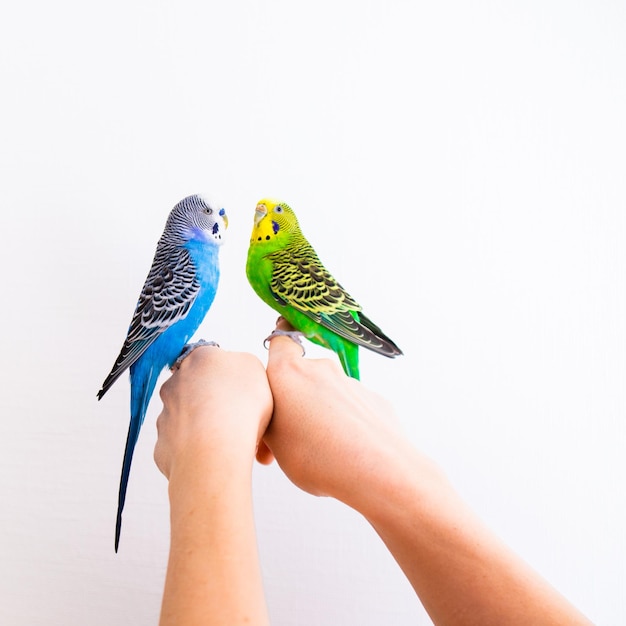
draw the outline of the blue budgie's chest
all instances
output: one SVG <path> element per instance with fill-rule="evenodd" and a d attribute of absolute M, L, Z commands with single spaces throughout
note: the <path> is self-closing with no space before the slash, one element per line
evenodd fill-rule
<path fill-rule="evenodd" d="M 219 247 L 214 245 L 210 245 L 194 241 L 185 244 L 195 268 L 195 278 L 199 284 L 200 288 L 197 297 L 188 314 L 189 324 L 195 327 L 192 332 L 193 333 L 202 320 L 209 309 L 214 299 L 216 293 L 220 275 L 218 259 Z"/>
<path fill-rule="evenodd" d="M 185 247 L 187 249 L 195 267 L 197 281 L 205 288 L 216 290 L 219 279 L 219 268 L 218 257 L 219 249 L 217 246 L 204 244 L 194 241 L 187 243 Z"/>

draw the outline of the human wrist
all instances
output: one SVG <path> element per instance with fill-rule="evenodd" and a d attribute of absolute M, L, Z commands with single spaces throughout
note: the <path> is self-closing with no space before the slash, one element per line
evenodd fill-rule
<path fill-rule="evenodd" d="M 385 525 L 410 509 L 415 512 L 428 507 L 433 498 L 451 489 L 447 478 L 438 466 L 404 440 L 399 439 L 395 441 L 388 441 L 376 448 L 376 454 L 371 454 L 358 463 L 350 482 L 350 488 L 338 492 L 340 500 L 363 515 L 374 526 Z"/>
<path fill-rule="evenodd" d="M 170 454 L 168 476 L 170 492 L 177 492 L 181 486 L 188 490 L 191 489 L 205 491 L 212 489 L 219 492 L 223 483 L 238 481 L 242 482 L 250 480 L 256 447 L 255 437 L 250 434 L 240 433 L 240 437 L 224 436 L 216 433 L 212 436 L 200 435 L 190 437 L 178 444 Z"/>
<path fill-rule="evenodd" d="M 237 460 L 231 457 L 220 460 L 190 455 L 191 456 L 179 459 L 172 466 L 169 479 L 168 488 L 172 519 L 191 513 L 209 509 L 215 511 L 234 503 L 251 499 L 252 469 L 253 459 L 248 457 Z"/>

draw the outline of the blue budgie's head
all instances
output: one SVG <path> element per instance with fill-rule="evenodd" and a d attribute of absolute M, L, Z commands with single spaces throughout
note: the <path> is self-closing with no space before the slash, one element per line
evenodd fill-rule
<path fill-rule="evenodd" d="M 185 198 L 175 205 L 171 212 L 166 225 L 165 232 L 172 238 L 184 241 L 196 241 L 218 245 L 222 245 L 224 235 L 228 225 L 228 219 L 224 208 L 210 199 L 205 195 L 194 194 Z"/>

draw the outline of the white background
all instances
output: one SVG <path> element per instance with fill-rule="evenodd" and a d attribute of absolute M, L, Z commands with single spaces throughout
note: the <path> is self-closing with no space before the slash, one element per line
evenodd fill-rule
<path fill-rule="evenodd" d="M 128 424 L 129 384 L 124 376 L 99 404 L 95 395 L 117 355 L 168 212 L 180 198 L 202 190 L 219 197 L 231 217 L 217 298 L 198 335 L 267 358 L 261 343 L 277 316 L 254 295 L 245 278 L 245 256 L 256 201 L 265 196 L 281 197 L 295 208 L 304 232 L 329 269 L 406 353 L 396 361 L 362 353 L 362 381 L 394 400 L 408 437 L 442 466 L 463 496 L 491 528 L 598 624 L 626 624 L 625 532 L 626 222 L 626 9 L 624 3 L 607 1 L 453 2 L 352 1 L 314 2 L 48 2 L 28 0 L 5 7 L 0 24 L 2 351 L 0 443 L 0 623 L 14 626 L 156 624 L 168 547 L 167 485 L 152 461 L 160 400 L 154 396 L 134 459 L 118 555 L 112 550 L 119 473 Z M 260 552 L 273 625 L 430 624 L 403 575 L 366 522 L 334 501 L 316 499 L 298 491 L 275 466 L 254 469 Z M 310 346 L 310 356 L 334 355 Z"/>

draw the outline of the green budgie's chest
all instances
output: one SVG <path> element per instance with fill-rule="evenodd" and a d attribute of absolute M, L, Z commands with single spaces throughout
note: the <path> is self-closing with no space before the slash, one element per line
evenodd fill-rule
<path fill-rule="evenodd" d="M 248 252 L 246 267 L 246 272 L 248 280 L 256 293 L 267 303 L 273 306 L 277 303 L 270 291 L 270 286 L 274 269 L 274 264 L 269 255 L 276 252 L 275 240 L 270 242 L 251 242 Z"/>

